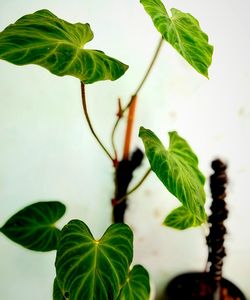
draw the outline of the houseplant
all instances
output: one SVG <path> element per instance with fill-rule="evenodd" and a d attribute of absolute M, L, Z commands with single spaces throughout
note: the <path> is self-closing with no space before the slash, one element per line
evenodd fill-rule
<path fill-rule="evenodd" d="M 209 234 L 207 235 L 208 255 L 207 264 L 205 272 L 201 273 L 196 272 L 183 274 L 176 277 L 168 284 L 166 291 L 166 299 L 180 300 L 184 298 L 186 299 L 229 300 L 240 299 L 244 300 L 246 299 L 243 293 L 230 281 L 222 277 L 223 259 L 226 255 L 226 252 L 224 244 L 224 236 L 227 232 L 224 223 L 228 215 L 228 211 L 225 200 L 226 196 L 226 185 L 228 182 L 226 171 L 227 165 L 218 159 L 212 162 L 212 168 L 214 172 L 210 177 L 210 184 L 213 201 L 211 205 L 211 214 L 208 219 L 209 229 Z"/>
<path fill-rule="evenodd" d="M 114 207 L 117 207 L 120 203 L 121 199 L 120 198 L 118 199 L 114 199 L 113 202 Z M 145 134 L 148 134 L 152 136 L 151 132 L 144 130 L 142 130 L 141 133 L 142 136 L 144 134 L 145 137 Z M 179 137 L 174 133 L 172 133 L 173 138 L 174 137 Z M 201 211 L 200 213 L 198 208 L 197 215 L 201 214 Z M 84 94 L 83 84 L 82 86 L 83 96 Z M 114 163 L 115 166 L 116 164 L 116 163 L 115 159 L 113 159 Z M 158 142 L 156 139 L 155 135 L 154 138 L 154 140 Z M 193 210 L 196 210 L 196 208 L 192 207 Z M 204 218 L 204 217 L 203 215 L 202 218 L 203 220 Z M 20 56 L 17 58 L 20 59 Z M 87 81 L 86 79 L 83 81 Z M 203 214 L 203 210 L 202 212 L 202 216 Z M 174 12 L 177 13 L 177 11 Z M 122 197 L 125 195 L 121 196 Z M 193 215 L 192 216 L 193 218 Z"/>

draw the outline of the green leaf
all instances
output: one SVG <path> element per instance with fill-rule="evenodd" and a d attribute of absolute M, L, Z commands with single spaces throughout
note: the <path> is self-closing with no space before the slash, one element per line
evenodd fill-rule
<path fill-rule="evenodd" d="M 114 224 L 110 226 L 100 240 L 95 240 L 86 224 L 79 220 L 72 220 L 63 228 L 58 246 L 56 261 L 56 271 L 58 283 L 62 291 L 69 291 L 69 300 L 85 300 L 100 299 L 104 300 L 115 299 L 119 296 L 120 290 L 126 280 L 133 254 L 132 244 L 133 240 L 132 232 L 128 226 L 124 224 Z"/>
<path fill-rule="evenodd" d="M 60 288 L 59 287 L 58 283 L 57 278 L 54 279 L 53 290 L 53 300 L 65 300 L 67 299 L 67 295 L 65 292 L 66 296 L 65 298 Z"/>
<path fill-rule="evenodd" d="M 26 15 L 10 25 L 0 33 L 0 58 L 17 65 L 35 64 L 43 67 L 47 69 L 52 73 L 59 76 L 70 75 L 78 78 L 85 83 L 91 83 L 102 80 L 115 80 L 124 74 L 128 67 L 119 61 L 106 55 L 102 52 L 97 50 L 86 50 L 82 48 L 85 44 L 93 39 L 93 33 L 89 24 L 82 24 L 80 23 L 72 24 L 60 19 L 48 10 L 40 10 L 32 14 Z"/>
<path fill-rule="evenodd" d="M 174 8 L 171 9 L 172 16 L 169 15 L 161 0 L 141 0 L 142 5 L 151 18 L 156 28 L 161 34 L 165 40 L 173 46 L 184 58 L 191 66 L 204 76 L 208 77 L 208 69 L 212 61 L 213 47 L 208 42 L 208 37 L 201 29 L 198 20 L 188 13 L 184 13 Z"/>
<path fill-rule="evenodd" d="M 205 178 L 198 168 L 198 159 L 197 157 L 187 142 L 175 132 L 169 132 L 170 142 L 168 150 L 166 150 L 164 146 L 155 134 L 151 131 L 142 127 L 141 126 L 139 135 L 142 139 L 145 147 L 146 154 L 152 169 L 165 186 L 183 205 L 183 206 L 201 222 L 206 221 L 206 216 L 204 208 L 205 200 L 205 195 L 204 188 Z"/>
<path fill-rule="evenodd" d="M 38 202 L 28 206 L 18 212 L 9 219 L 1 229 L 1 232 L 8 237 L 8 238 L 22 246 L 31 250 L 40 251 L 44 252 L 54 250 L 58 247 L 57 246 L 60 230 L 55 227 L 55 222 L 61 218 L 64 214 L 66 209 L 64 205 L 57 201 L 51 201 L 47 202 Z"/>
<path fill-rule="evenodd" d="M 130 272 L 125 284 L 122 289 L 120 294 L 117 300 L 148 300 L 150 295 L 149 275 L 145 268 L 140 265 L 135 265 L 131 271 Z"/>
<path fill-rule="evenodd" d="M 177 229 L 182 229 L 180 230 L 186 229 L 192 227 L 200 226 L 203 222 L 199 219 L 186 208 L 185 209 L 184 205 L 173 210 L 165 219 L 163 224 L 170 227 Z"/>

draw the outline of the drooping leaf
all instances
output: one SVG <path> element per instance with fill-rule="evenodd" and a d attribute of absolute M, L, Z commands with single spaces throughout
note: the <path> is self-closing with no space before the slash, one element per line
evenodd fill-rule
<path fill-rule="evenodd" d="M 86 50 L 82 48 L 86 43 L 93 39 L 93 33 L 89 24 L 83 24 L 79 23 L 73 24 L 60 19 L 48 10 L 40 10 L 32 14 L 25 15 L 14 23 L 8 26 L 5 30 L 0 33 L 0 58 L 17 65 L 35 64 L 43 67 L 47 69 L 52 73 L 59 76 L 70 75 L 78 78 L 85 83 L 92 83 L 101 80 L 115 80 L 124 74 L 128 67 L 119 61 L 106 55 L 102 52 L 97 50 Z"/>
<path fill-rule="evenodd" d="M 31 250 L 40 251 L 44 252 L 54 250 L 58 247 L 57 246 L 60 230 L 55 227 L 55 222 L 61 218 L 64 214 L 66 209 L 64 205 L 57 201 L 50 201 L 48 202 L 38 202 L 28 206 L 18 212 L 9 219 L 4 225 L 1 229 L 1 232 L 13 241 Z"/>
<path fill-rule="evenodd" d="M 173 46 L 184 58 L 191 66 L 204 76 L 208 77 L 208 69 L 212 61 L 213 47 L 208 42 L 208 37 L 201 29 L 198 20 L 194 18 L 191 14 L 182 12 L 179 10 L 172 7 L 170 17 L 166 9 L 161 0 L 140 0 L 144 8 L 151 18 L 156 28 L 161 34 L 165 40 Z"/>
<path fill-rule="evenodd" d="M 189 210 L 183 206 L 182 206 L 173 210 L 165 219 L 163 224 L 170 227 L 177 229 L 182 229 L 180 230 L 186 229 L 192 227 L 200 226 L 203 222 L 193 214 L 192 214 L 190 210 Z"/>
<path fill-rule="evenodd" d="M 148 300 L 150 295 L 150 290 L 149 277 L 148 273 L 145 269 L 145 268 L 140 265 L 135 265 L 129 274 L 125 284 L 122 289 L 120 294 L 117 300 Z"/>
<path fill-rule="evenodd" d="M 53 290 L 53 300 L 67 300 L 67 293 L 68 292 L 64 293 L 66 297 L 65 298 L 58 284 L 57 278 L 54 279 Z"/>
<path fill-rule="evenodd" d="M 152 169 L 165 186 L 183 205 L 192 214 L 201 222 L 206 221 L 206 216 L 204 208 L 205 200 L 205 195 L 204 188 L 205 178 L 198 168 L 198 159 L 197 157 L 187 142 L 175 132 L 169 132 L 170 142 L 168 150 L 166 150 L 164 146 L 156 135 L 150 130 L 141 127 L 139 135 L 142 139 L 145 147 L 146 154 Z"/>
<path fill-rule="evenodd" d="M 132 232 L 128 226 L 124 224 L 114 224 L 109 227 L 100 240 L 95 240 L 86 224 L 79 220 L 72 220 L 63 228 L 58 247 L 56 261 L 56 271 L 58 283 L 62 291 L 69 291 L 69 300 L 85 300 L 100 299 L 104 300 L 115 299 L 119 296 L 120 290 L 126 280 L 130 264 L 132 260 L 133 250 L 132 246 L 133 238 Z"/>

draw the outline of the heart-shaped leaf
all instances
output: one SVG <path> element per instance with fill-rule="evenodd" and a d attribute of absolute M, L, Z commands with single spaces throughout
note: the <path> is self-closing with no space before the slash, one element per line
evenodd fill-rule
<path fill-rule="evenodd" d="M 106 55 L 102 52 L 97 50 L 86 50 L 82 48 L 86 43 L 93 39 L 93 33 L 89 25 L 80 23 L 72 24 L 60 19 L 48 10 L 40 10 L 32 14 L 25 15 L 14 23 L 8 26 L 5 30 L 0 33 L 0 58 L 17 65 L 35 64 L 43 67 L 47 69 L 52 73 L 59 76 L 70 75 L 78 78 L 85 83 L 92 83 L 101 80 L 115 80 L 124 74 L 128 67 L 119 61 Z"/>
<path fill-rule="evenodd" d="M 203 222 L 193 214 L 192 214 L 190 210 L 189 210 L 183 206 L 182 206 L 173 210 L 165 219 L 163 224 L 170 227 L 177 229 L 182 229 L 180 230 L 186 229 L 192 227 L 200 226 Z"/>
<path fill-rule="evenodd" d="M 51 201 L 47 202 L 38 202 L 28 206 L 18 212 L 9 219 L 1 229 L 1 232 L 13 241 L 19 244 L 28 249 L 38 251 L 48 251 L 55 250 L 57 246 L 60 230 L 55 227 L 55 222 L 61 218 L 64 214 L 66 209 L 64 205 L 57 201 Z"/>
<path fill-rule="evenodd" d="M 205 195 L 204 188 L 205 178 L 198 168 L 198 158 L 192 150 L 187 142 L 175 132 L 169 132 L 170 142 L 168 150 L 166 150 L 164 146 L 156 135 L 150 130 L 141 127 L 139 135 L 142 139 L 145 147 L 146 154 L 152 169 L 165 186 L 183 205 L 193 215 L 201 222 L 206 221 L 206 216 L 204 208 L 205 200 Z"/>
<path fill-rule="evenodd" d="M 165 40 L 173 46 L 184 58 L 191 66 L 204 76 L 208 77 L 208 69 L 212 61 L 213 47 L 208 42 L 208 37 L 201 29 L 198 20 L 188 13 L 184 13 L 174 8 L 171 9 L 171 18 L 161 0 L 140 0 L 144 8 L 151 18 L 156 28 L 161 34 Z"/>
<path fill-rule="evenodd" d="M 150 291 L 149 279 L 149 275 L 145 268 L 140 265 L 135 265 L 128 275 L 126 282 L 122 289 L 120 294 L 117 300 L 147 300 L 149 299 Z"/>
<path fill-rule="evenodd" d="M 66 291 L 70 300 L 95 300 L 100 299 L 104 300 L 115 299 L 119 296 L 121 288 L 125 284 L 133 254 L 133 237 L 132 232 L 128 226 L 124 224 L 114 224 L 110 226 L 100 240 L 95 240 L 86 224 L 79 220 L 72 220 L 63 228 L 58 246 L 56 261 L 56 273 L 59 286 L 64 295 Z"/>

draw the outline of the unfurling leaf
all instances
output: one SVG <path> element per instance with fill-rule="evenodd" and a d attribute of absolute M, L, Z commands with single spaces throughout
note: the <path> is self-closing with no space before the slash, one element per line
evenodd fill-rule
<path fill-rule="evenodd" d="M 55 222 L 61 218 L 64 214 L 66 209 L 64 205 L 57 201 L 51 201 L 47 202 L 38 202 L 28 206 L 18 212 L 9 219 L 1 229 L 1 232 L 13 241 L 31 250 L 40 251 L 44 252 L 54 250 L 58 247 L 57 246 L 60 230 L 55 227 Z"/>
<path fill-rule="evenodd" d="M 171 9 L 172 16 L 169 16 L 166 9 L 161 0 L 141 0 L 142 5 L 151 18 L 156 28 L 167 42 L 171 44 L 183 57 L 191 66 L 204 76 L 208 77 L 208 69 L 212 61 L 213 47 L 208 42 L 208 37 L 201 29 L 198 20 L 194 18 L 191 14 L 182 12 L 174 8 Z"/>
<path fill-rule="evenodd" d="M 48 10 L 40 10 L 32 14 L 25 15 L 14 23 L 8 26 L 5 30 L 0 33 L 0 58 L 17 65 L 35 64 L 43 67 L 47 69 L 52 73 L 59 76 L 70 75 L 78 78 L 85 83 L 92 83 L 101 80 L 115 80 L 124 74 L 128 66 L 115 59 L 108 56 L 100 51 L 83 49 L 84 45 L 93 39 L 93 33 L 89 24 L 83 24 L 79 23 L 73 24 L 60 19 Z"/>
<path fill-rule="evenodd" d="M 139 134 L 143 141 L 145 148 L 146 154 L 152 169 L 165 186 L 183 205 L 189 212 L 192 215 L 196 218 L 196 223 L 200 222 L 201 223 L 206 220 L 206 216 L 204 208 L 205 200 L 205 195 L 204 188 L 205 178 L 198 168 L 198 161 L 197 157 L 187 142 L 174 131 L 169 133 L 170 141 L 169 149 L 166 149 L 157 136 L 151 131 L 142 127 L 141 126 Z"/>

